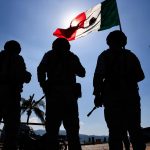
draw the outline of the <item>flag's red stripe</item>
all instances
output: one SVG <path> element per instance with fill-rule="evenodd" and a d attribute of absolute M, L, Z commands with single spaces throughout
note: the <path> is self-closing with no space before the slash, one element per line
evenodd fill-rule
<path fill-rule="evenodd" d="M 75 39 L 76 33 L 76 29 L 77 31 L 76 27 L 71 27 L 67 29 L 59 29 L 61 28 L 56 29 L 54 33 L 52 34 L 54 35 L 61 38 L 65 38 L 70 41 Z"/>
<path fill-rule="evenodd" d="M 65 29 L 59 29 L 61 28 L 56 29 L 54 33 L 52 34 L 54 35 L 61 38 L 65 38 L 70 41 L 75 39 L 76 38 L 76 34 L 77 30 L 84 27 L 84 21 L 86 20 L 86 16 L 84 12 L 80 14 L 73 19 L 71 23 L 69 28 Z"/>

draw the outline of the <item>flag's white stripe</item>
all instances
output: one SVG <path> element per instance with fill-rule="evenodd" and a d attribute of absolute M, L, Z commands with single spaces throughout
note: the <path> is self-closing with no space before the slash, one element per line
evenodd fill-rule
<path fill-rule="evenodd" d="M 78 29 L 76 35 L 75 39 L 79 38 L 80 37 L 84 36 L 93 31 L 98 31 L 100 28 L 101 20 L 100 22 L 101 18 L 101 12 L 100 14 L 101 10 L 101 4 L 102 3 L 98 4 L 92 8 L 86 11 L 85 14 L 87 19 L 84 23 L 84 26 L 85 28 Z M 94 18 L 98 18 L 97 19 L 94 24 L 93 23 L 90 27 L 89 24 L 89 23 L 91 19 L 92 18 L 94 17 Z"/>

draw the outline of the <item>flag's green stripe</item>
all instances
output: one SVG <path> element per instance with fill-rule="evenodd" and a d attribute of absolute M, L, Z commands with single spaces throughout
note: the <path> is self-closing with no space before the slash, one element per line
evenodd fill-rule
<path fill-rule="evenodd" d="M 101 23 L 99 31 L 102 30 L 104 30 L 110 28 L 114 26 L 116 26 L 120 24 L 119 22 L 119 18 L 118 13 L 116 2 L 115 0 L 105 0 L 104 2 L 103 0 L 101 7 L 102 7 L 101 10 Z"/>

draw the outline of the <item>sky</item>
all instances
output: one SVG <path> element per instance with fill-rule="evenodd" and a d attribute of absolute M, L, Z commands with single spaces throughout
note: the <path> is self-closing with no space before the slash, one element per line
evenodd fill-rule
<path fill-rule="evenodd" d="M 3 50 L 3 47 L 6 41 L 11 40 L 17 40 L 21 45 L 22 49 L 21 53 L 26 63 L 27 70 L 32 73 L 32 81 L 28 84 L 24 84 L 23 92 L 21 93 L 22 97 L 27 98 L 34 93 L 35 95 L 35 100 L 40 99 L 43 95 L 42 89 L 40 87 L 37 80 L 37 68 L 44 54 L 51 49 L 52 42 L 57 38 L 53 34 L 56 28 L 68 28 L 72 19 L 80 13 L 89 9 L 97 4 L 102 2 L 102 0 L 10 0 L 0 0 L 0 50 Z M 118 8 L 123 32 L 127 35 L 128 41 L 126 48 L 129 49 L 136 54 L 140 61 L 145 75 L 145 79 L 139 83 L 141 102 L 141 126 L 146 127 L 150 126 L 150 77 L 150 70 L 148 66 L 150 66 L 150 19 L 149 15 L 150 5 L 150 0 L 117 0 Z M 93 32 L 84 37 L 78 39 L 70 42 L 71 46 L 71 51 L 79 57 L 82 64 L 86 70 L 86 78 L 77 78 L 77 81 L 81 83 L 82 87 L 82 98 L 78 98 L 80 126 L 80 133 L 91 135 L 108 135 L 108 129 L 105 122 L 103 112 L 104 108 L 99 108 L 94 111 L 90 117 L 87 117 L 88 112 L 94 107 L 94 96 L 92 95 L 93 91 L 93 86 L 92 82 L 98 56 L 103 50 L 107 49 L 106 38 L 109 33 L 114 30 L 119 29 L 119 25 L 110 29 L 98 32 Z M 38 120 L 34 114 L 30 117 L 30 121 L 36 121 Z M 26 120 L 27 117 L 25 113 L 22 117 L 22 121 Z M 38 129 L 43 127 L 38 126 L 34 126 L 33 129 Z"/>

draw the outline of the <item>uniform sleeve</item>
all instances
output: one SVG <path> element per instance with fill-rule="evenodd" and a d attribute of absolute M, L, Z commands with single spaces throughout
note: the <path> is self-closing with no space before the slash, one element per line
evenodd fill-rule
<path fill-rule="evenodd" d="M 85 77 L 85 73 L 86 73 L 85 69 L 82 65 L 78 57 L 76 55 L 75 57 L 75 63 L 74 67 L 76 75 L 80 77 Z"/>
<path fill-rule="evenodd" d="M 37 75 L 38 81 L 40 84 L 41 87 L 45 82 L 46 80 L 46 73 L 47 59 L 47 52 L 43 57 L 38 67 L 37 68 Z"/>
<path fill-rule="evenodd" d="M 100 54 L 97 60 L 97 64 L 95 70 L 93 80 L 93 86 L 94 88 L 93 95 L 99 95 L 101 93 L 103 85 L 103 82 L 105 77 L 106 67 L 105 69 L 104 57 L 103 53 L 101 54 Z"/>
<path fill-rule="evenodd" d="M 22 56 L 19 56 L 18 58 L 19 60 L 18 61 L 16 60 L 17 61 L 16 64 L 17 62 L 18 74 L 16 71 L 16 76 L 17 74 L 20 76 L 17 77 L 19 81 L 20 82 L 25 83 L 29 83 L 31 79 L 31 73 L 26 70 L 26 65 Z"/>
<path fill-rule="evenodd" d="M 132 53 L 132 58 L 134 59 L 131 59 L 131 62 L 133 66 L 134 74 L 136 81 L 138 82 L 142 81 L 145 77 L 144 73 L 139 60 L 137 56 Z"/>

